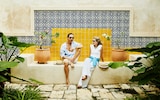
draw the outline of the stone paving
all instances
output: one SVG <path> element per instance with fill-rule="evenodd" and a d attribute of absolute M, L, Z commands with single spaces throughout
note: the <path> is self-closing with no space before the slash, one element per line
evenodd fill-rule
<path fill-rule="evenodd" d="M 159 89 L 152 85 L 144 85 L 126 84 L 115 84 L 97 85 L 89 85 L 88 88 L 85 88 L 77 89 L 76 85 L 74 84 L 68 86 L 64 84 L 51 84 L 49 85 L 39 85 L 38 88 L 40 89 L 43 96 L 45 100 L 123 100 L 128 97 L 132 97 L 135 95 L 139 95 L 144 96 L 147 94 L 160 94 L 160 89 Z M 10 87 L 17 88 L 23 88 L 27 85 L 25 84 L 19 84 L 9 83 L 5 85 Z"/>

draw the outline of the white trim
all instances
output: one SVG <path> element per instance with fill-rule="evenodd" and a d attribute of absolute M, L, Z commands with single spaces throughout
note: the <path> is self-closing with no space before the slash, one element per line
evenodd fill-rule
<path fill-rule="evenodd" d="M 34 9 L 31 8 L 31 17 L 30 15 L 31 19 L 31 32 L 34 36 Z"/>
<path fill-rule="evenodd" d="M 134 33 L 129 35 L 132 37 L 160 37 L 160 33 L 156 32 L 132 32 Z"/>
<path fill-rule="evenodd" d="M 32 10 L 132 10 L 133 7 L 31 7 Z"/>

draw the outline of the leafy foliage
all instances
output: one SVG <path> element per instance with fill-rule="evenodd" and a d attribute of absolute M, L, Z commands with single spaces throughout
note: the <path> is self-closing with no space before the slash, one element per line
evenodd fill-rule
<path fill-rule="evenodd" d="M 6 78 L 10 76 L 7 75 L 9 75 L 8 71 L 10 67 L 11 68 L 16 67 L 18 64 L 19 63 L 24 61 L 24 58 L 20 57 L 20 55 L 25 49 L 26 48 L 30 47 L 31 46 L 35 44 L 30 44 L 22 42 L 19 42 L 17 38 L 18 37 L 8 37 L 6 36 L 2 33 L 0 33 L 1 44 L 0 45 L 0 82 L 3 82 L 9 80 Z M 21 50 L 22 51 L 17 51 L 17 50 Z"/>
<path fill-rule="evenodd" d="M 152 42 L 154 43 L 150 43 L 145 46 L 145 47 L 133 49 L 125 49 L 129 51 L 139 52 L 143 53 L 145 55 L 144 57 L 140 57 L 135 60 L 133 65 L 127 66 L 131 69 L 135 71 L 136 75 L 135 77 L 134 75 L 130 81 L 134 82 L 138 82 L 140 84 L 154 84 L 158 87 L 160 87 L 160 79 L 159 81 L 160 77 L 160 42 Z M 148 61 L 146 62 L 150 64 L 148 64 L 144 63 L 142 60 Z"/>
<path fill-rule="evenodd" d="M 24 62 L 24 58 L 19 56 L 21 55 L 20 54 L 27 48 L 34 45 L 35 44 L 24 43 L 26 42 L 19 42 L 17 38 L 18 37 L 8 37 L 3 34 L 4 33 L 0 33 L 0 66 L 0 100 L 1 100 L 2 97 L 2 100 L 42 100 L 42 98 L 39 90 L 35 88 L 31 87 L 28 87 L 23 90 L 14 89 L 12 88 L 7 88 L 9 89 L 4 88 L 4 82 L 9 81 L 10 77 L 12 77 L 29 83 L 34 82 L 41 84 L 44 84 L 34 79 L 26 80 L 19 78 L 10 74 L 9 69 L 10 71 L 10 68 L 16 67 L 20 62 Z"/>
<path fill-rule="evenodd" d="M 19 42 L 17 38 L 18 37 L 8 37 L 4 35 L 4 34 L 0 32 L 0 96 L 3 88 L 4 88 L 4 83 L 2 82 L 9 81 L 11 76 L 12 77 L 14 76 L 10 75 L 10 68 L 16 67 L 19 64 L 17 63 L 24 62 L 24 58 L 20 57 L 20 54 L 27 48 L 35 44 L 30 44 L 22 42 Z"/>
<path fill-rule="evenodd" d="M 59 37 L 59 33 L 56 33 L 52 35 L 51 33 L 50 35 L 48 31 L 43 31 L 41 32 L 35 32 L 36 38 L 36 45 L 41 49 L 43 49 L 46 44 L 46 43 L 50 42 L 48 43 L 55 43 L 54 37 L 55 38 Z M 49 40 L 49 41 L 48 42 L 48 40 Z"/>
<path fill-rule="evenodd" d="M 4 89 L 3 94 L 2 100 L 43 100 L 43 99 L 41 95 L 40 90 L 38 88 L 34 87 L 26 86 L 28 87 L 23 88 L 22 90 L 18 89 L 15 89 L 8 87 Z"/>

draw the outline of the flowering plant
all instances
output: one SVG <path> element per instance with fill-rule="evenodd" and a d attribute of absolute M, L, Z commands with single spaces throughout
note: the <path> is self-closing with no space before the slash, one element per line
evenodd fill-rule
<path fill-rule="evenodd" d="M 51 33 L 50 35 L 48 31 L 42 31 L 40 32 L 35 32 L 36 38 L 36 43 L 39 48 L 39 49 L 43 49 L 45 45 L 46 46 L 48 44 L 55 43 L 55 40 L 52 38 L 56 38 L 59 37 L 59 33 L 56 33 L 52 35 Z"/>
<path fill-rule="evenodd" d="M 123 38 L 117 38 L 115 41 L 116 44 L 118 49 L 120 49 L 120 45 L 121 41 L 122 40 L 119 40 Z M 102 35 L 105 39 L 106 37 L 106 40 L 111 40 L 111 35 L 110 37 L 107 33 L 103 33 Z M 126 33 L 122 32 L 120 33 L 121 37 L 125 35 L 124 34 Z"/>
<path fill-rule="evenodd" d="M 107 35 L 109 34 L 103 33 L 102 35 L 106 40 L 110 40 L 111 38 L 111 36 Z"/>

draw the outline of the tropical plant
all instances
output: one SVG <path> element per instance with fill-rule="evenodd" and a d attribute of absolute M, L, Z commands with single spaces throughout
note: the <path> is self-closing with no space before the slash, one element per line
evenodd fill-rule
<path fill-rule="evenodd" d="M 120 49 L 121 49 L 120 45 L 122 40 L 121 41 L 122 38 L 121 37 L 123 37 L 125 33 L 124 32 L 120 32 L 120 34 L 118 34 L 120 37 L 121 38 L 114 39 L 114 43 L 115 42 L 117 47 L 115 48 Z M 112 39 L 113 38 L 106 33 L 103 33 L 102 36 L 108 41 Z"/>
<path fill-rule="evenodd" d="M 148 44 L 144 47 L 139 48 L 125 49 L 126 51 L 135 52 L 139 52 L 143 54 L 145 56 L 139 57 L 135 60 L 131 60 L 127 62 L 113 62 L 109 63 L 109 67 L 114 68 L 119 68 L 117 67 L 125 66 L 129 68 L 135 72 L 135 75 L 129 80 L 132 82 L 139 82 L 137 83 L 141 85 L 146 84 L 152 84 L 156 85 L 156 87 L 160 88 L 160 60 L 159 62 L 160 58 L 160 42 L 153 42 Z"/>
<path fill-rule="evenodd" d="M 11 75 L 10 72 L 10 68 L 16 67 L 20 62 L 24 62 L 24 58 L 19 55 L 26 49 L 26 48 L 35 45 L 33 44 L 32 44 L 21 42 L 18 41 L 17 37 L 8 37 L 4 35 L 4 34 L 0 32 L 0 44 L 1 42 L 0 47 L 0 92 L 2 92 L 2 90 L 4 87 L 4 82 L 9 81 L 10 81 L 10 77 L 15 77 Z M 21 80 L 23 80 L 22 78 Z"/>
<path fill-rule="evenodd" d="M 35 37 L 36 35 L 35 39 L 36 37 L 36 45 L 37 45 L 39 49 L 41 49 L 46 48 L 44 47 L 48 44 L 46 43 L 52 44 L 50 43 L 55 43 L 54 37 L 55 38 L 59 37 L 59 33 L 57 32 L 54 34 L 53 35 L 51 34 L 47 31 L 42 31 L 40 32 L 35 32 Z"/>
<path fill-rule="evenodd" d="M 160 88 L 160 79 L 159 81 L 160 77 L 160 42 L 153 42 L 148 44 L 144 47 L 138 48 L 127 49 L 125 50 L 136 52 L 140 52 L 145 55 L 143 56 L 145 57 L 139 57 L 135 60 L 131 62 L 135 62 L 134 63 L 133 65 L 129 65 L 128 67 L 133 70 L 136 74 L 135 77 L 134 75 L 130 81 L 134 82 L 138 82 L 140 84 L 153 84 Z M 148 63 L 146 63 L 142 62 L 144 61 Z"/>

